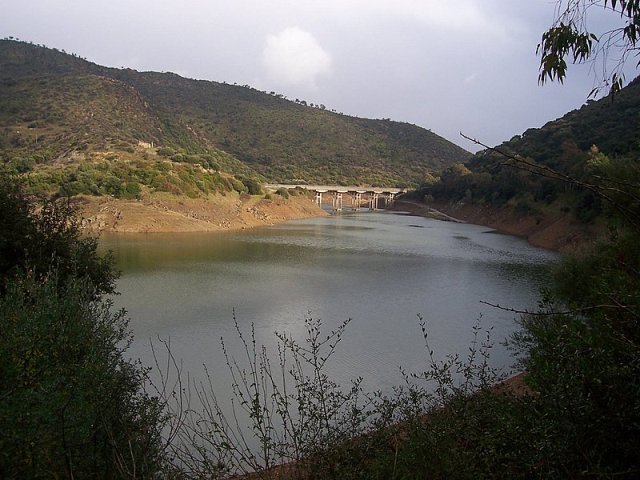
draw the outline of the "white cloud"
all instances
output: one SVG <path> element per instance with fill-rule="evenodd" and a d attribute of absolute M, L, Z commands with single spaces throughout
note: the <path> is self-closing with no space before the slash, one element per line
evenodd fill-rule
<path fill-rule="evenodd" d="M 271 79 L 283 84 L 315 88 L 318 77 L 331 73 L 331 55 L 323 49 L 311 34 L 297 27 L 290 27 L 276 34 L 267 35 L 265 47 L 263 53 L 263 63 Z"/>
<path fill-rule="evenodd" d="M 463 81 L 463 83 L 468 84 L 474 81 L 475 81 L 478 76 L 478 74 L 479 73 L 475 72 L 466 77 Z"/>

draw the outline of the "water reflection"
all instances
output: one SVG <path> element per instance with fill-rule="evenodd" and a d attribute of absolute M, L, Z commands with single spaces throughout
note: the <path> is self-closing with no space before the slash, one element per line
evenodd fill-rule
<path fill-rule="evenodd" d="M 303 317 L 309 313 L 324 320 L 331 327 L 347 318 L 353 318 L 331 372 L 342 381 L 362 375 L 370 388 L 387 388 L 399 382 L 398 366 L 420 371 L 424 363 L 424 350 L 415 315 L 422 314 L 428 321 L 433 346 L 440 355 L 466 350 L 472 335 L 471 326 L 481 314 L 485 325 L 493 327 L 496 342 L 510 334 L 515 327 L 513 315 L 481 304 L 480 300 L 522 308 L 534 307 L 555 255 L 530 246 L 518 238 L 487 232 L 487 228 L 387 213 L 364 213 L 291 222 L 269 228 L 229 234 L 161 234 L 104 236 L 102 246 L 113 249 L 122 272 L 117 302 L 129 310 L 136 339 L 131 353 L 149 363 L 148 338 L 171 337 L 175 355 L 184 359 L 187 370 L 199 371 L 203 363 L 214 369 L 223 365 L 219 339 L 233 337 L 233 311 L 243 329 L 255 323 L 257 340 L 271 346 L 274 342 L 273 331 L 286 332 L 298 338 L 303 334 Z M 503 367 L 511 362 L 505 350 L 497 347 L 493 362 Z"/>

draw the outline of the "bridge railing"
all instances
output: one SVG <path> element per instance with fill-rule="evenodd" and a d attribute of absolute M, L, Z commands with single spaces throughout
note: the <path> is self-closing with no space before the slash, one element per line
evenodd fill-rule
<path fill-rule="evenodd" d="M 334 186 L 328 185 L 275 184 L 266 184 L 265 188 L 272 191 L 276 191 L 281 188 L 290 189 L 303 189 L 311 192 L 315 192 L 315 201 L 319 206 L 323 206 L 323 194 L 330 194 L 326 196 L 331 198 L 331 204 L 334 212 L 342 212 L 344 207 L 343 196 L 345 194 L 351 197 L 351 209 L 355 211 L 367 208 L 370 210 L 376 210 L 380 208 L 380 201 L 382 198 L 385 208 L 393 203 L 395 196 L 406 191 L 407 189 L 387 187 Z"/>

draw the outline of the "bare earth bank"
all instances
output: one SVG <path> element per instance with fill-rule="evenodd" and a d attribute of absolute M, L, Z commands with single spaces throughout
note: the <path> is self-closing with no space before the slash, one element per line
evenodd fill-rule
<path fill-rule="evenodd" d="M 440 204 L 428 205 L 406 201 L 397 201 L 394 206 L 394 210 L 407 211 L 413 214 L 447 220 L 460 221 L 487 226 L 500 232 L 526 238 L 532 245 L 556 251 L 576 248 L 592 240 L 602 233 L 600 228 L 581 224 L 569 215 L 555 216 L 528 214 L 519 214 L 508 208 L 496 208 L 485 206 L 458 204 Z"/>
<path fill-rule="evenodd" d="M 147 233 L 162 232 L 194 232 L 238 230 L 242 229 L 276 224 L 295 219 L 323 216 L 328 215 L 306 196 L 292 196 L 287 199 L 275 194 L 270 200 L 260 196 L 240 195 L 233 193 L 193 199 L 160 193 L 144 195 L 140 200 L 125 200 L 108 197 L 80 197 L 76 200 L 81 204 L 82 228 L 92 233 L 111 232 Z"/>
<path fill-rule="evenodd" d="M 138 233 L 228 231 L 271 225 L 297 219 L 324 216 L 328 214 L 316 205 L 310 197 L 303 195 L 291 196 L 287 199 L 274 194 L 270 200 L 260 196 L 232 193 L 193 199 L 164 193 L 153 193 L 136 200 L 125 200 L 108 197 L 78 197 L 77 201 L 81 206 L 83 228 L 91 233 L 110 232 Z M 501 232 L 526 238 L 533 245 L 557 251 L 576 247 L 594 238 L 600 233 L 599 229 L 581 224 L 569 216 L 553 216 L 518 214 L 511 209 L 461 204 L 441 204 L 427 205 L 420 203 L 398 200 L 392 209 L 418 215 L 452 221 L 461 221 L 487 226 Z"/>

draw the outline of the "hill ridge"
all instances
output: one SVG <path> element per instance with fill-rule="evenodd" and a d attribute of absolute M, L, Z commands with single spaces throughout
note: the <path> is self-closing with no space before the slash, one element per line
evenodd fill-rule
<path fill-rule="evenodd" d="M 0 133 L 0 148 L 5 162 L 11 157 L 29 155 L 29 151 L 13 131 L 27 132 L 35 124 L 54 131 L 60 138 L 43 131 L 39 143 L 31 139 L 31 150 L 42 151 L 45 143 L 55 152 L 41 163 L 46 163 L 65 155 L 64 141 L 84 145 L 87 151 L 108 149 L 118 145 L 122 148 L 134 148 L 139 140 L 162 148 L 166 158 L 183 159 L 190 155 L 211 155 L 221 170 L 235 176 L 242 175 L 270 181 L 371 185 L 417 185 L 424 176 L 470 157 L 470 153 L 430 131 L 409 123 L 353 117 L 257 90 L 251 87 L 181 77 L 174 73 L 145 72 L 101 66 L 76 56 L 41 46 L 10 40 L 0 40 Z M 79 114 L 87 104 L 94 105 L 102 121 L 90 133 Z M 42 96 L 56 99 L 57 103 L 43 101 Z"/>

